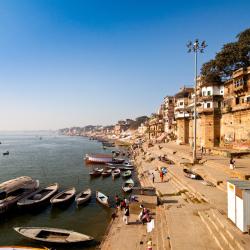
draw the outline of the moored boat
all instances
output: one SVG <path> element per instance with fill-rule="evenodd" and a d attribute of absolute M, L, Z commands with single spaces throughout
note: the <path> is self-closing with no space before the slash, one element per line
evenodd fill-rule
<path fill-rule="evenodd" d="M 105 206 L 109 207 L 109 200 L 108 196 L 107 196 L 104 194 L 98 191 L 96 191 L 96 198 L 98 202 Z"/>
<path fill-rule="evenodd" d="M 86 190 L 81 192 L 76 196 L 75 200 L 77 204 L 78 205 L 83 204 L 90 200 L 91 198 L 92 192 L 90 188 L 86 189 Z"/>
<path fill-rule="evenodd" d="M 93 240 L 93 237 L 76 232 L 70 230 L 54 228 L 40 227 L 14 227 L 14 230 L 20 234 L 28 238 L 39 241 L 43 242 L 56 243 L 66 243 L 64 244 L 76 243 L 85 242 Z"/>
<path fill-rule="evenodd" d="M 131 170 L 131 171 L 135 169 L 132 167 L 122 167 L 122 166 L 118 168 L 122 171 L 124 171 Z"/>
<path fill-rule="evenodd" d="M 131 170 L 126 170 L 122 175 L 123 178 L 126 178 L 131 177 L 132 173 Z"/>
<path fill-rule="evenodd" d="M 134 182 L 131 178 L 129 179 L 122 185 L 122 189 L 124 192 L 128 192 L 132 191 L 132 189 L 134 186 Z"/>
<path fill-rule="evenodd" d="M 19 201 L 17 203 L 18 207 L 22 208 L 35 207 L 33 206 L 44 204 L 49 201 L 49 200 L 52 196 L 56 194 L 59 188 L 59 184 L 58 183 L 54 183 L 44 188 L 42 188 L 33 192 Z"/>
<path fill-rule="evenodd" d="M 5 156 L 9 155 L 9 151 L 5 151 L 7 152 L 3 152 L 3 156 Z"/>
<path fill-rule="evenodd" d="M 101 176 L 101 175 L 103 171 L 103 169 L 95 169 L 88 174 L 92 177 L 97 177 Z"/>
<path fill-rule="evenodd" d="M 9 180 L 0 184 L 0 215 L 3 214 L 12 208 L 16 206 L 17 202 L 28 195 L 36 190 L 39 186 L 39 181 L 27 176 L 22 176 L 17 178 Z"/>
<path fill-rule="evenodd" d="M 118 169 L 113 170 L 112 173 L 112 177 L 115 178 L 119 177 L 120 175 L 121 170 L 117 168 Z"/>
<path fill-rule="evenodd" d="M 107 177 L 111 175 L 112 171 L 112 169 L 108 169 L 106 170 L 101 173 L 103 177 Z"/>
<path fill-rule="evenodd" d="M 134 168 L 132 167 L 134 167 L 131 163 L 127 162 L 123 163 L 123 166 L 128 167 Z"/>
<path fill-rule="evenodd" d="M 74 198 L 76 193 L 76 189 L 74 187 L 70 187 L 72 188 L 69 188 L 59 193 L 50 199 L 50 203 L 53 205 L 61 205 L 69 202 L 73 198 Z"/>
<path fill-rule="evenodd" d="M 109 154 L 90 154 L 92 155 L 86 154 L 85 161 L 88 164 L 102 164 L 111 163 L 113 160 L 113 156 Z"/>

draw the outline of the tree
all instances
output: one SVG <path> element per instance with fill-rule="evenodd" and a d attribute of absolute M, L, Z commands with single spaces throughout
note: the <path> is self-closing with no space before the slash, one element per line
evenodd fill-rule
<path fill-rule="evenodd" d="M 220 82 L 225 80 L 231 77 L 232 73 L 236 70 L 242 67 L 246 67 L 250 66 L 250 29 L 247 29 L 237 35 L 236 38 L 237 40 L 234 42 L 228 43 L 223 46 L 220 52 L 217 53 L 214 59 L 202 65 L 201 72 L 203 79 L 207 82 Z"/>

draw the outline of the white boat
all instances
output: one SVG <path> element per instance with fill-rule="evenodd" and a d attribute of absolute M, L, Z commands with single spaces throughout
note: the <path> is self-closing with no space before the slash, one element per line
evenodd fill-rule
<path fill-rule="evenodd" d="M 71 200 L 74 196 L 75 198 L 76 190 L 73 186 L 72 188 L 67 189 L 59 193 L 50 199 L 50 203 L 53 205 L 59 205 L 64 204 L 70 201 L 71 201 Z"/>
<path fill-rule="evenodd" d="M 86 189 L 85 191 L 81 192 L 76 196 L 75 201 L 77 202 L 77 206 L 78 205 L 85 203 L 91 199 L 91 197 L 92 193 L 90 188 Z"/>
<path fill-rule="evenodd" d="M 112 177 L 115 178 L 120 176 L 121 170 L 117 168 L 118 169 L 113 170 L 112 173 Z"/>
<path fill-rule="evenodd" d="M 127 178 L 132 176 L 132 174 L 131 170 L 126 170 L 128 171 L 125 171 L 122 175 L 123 178 Z"/>
<path fill-rule="evenodd" d="M 133 190 L 132 189 L 134 186 L 134 181 L 132 179 L 128 179 L 122 186 L 122 190 L 125 192 L 129 192 Z"/>
<path fill-rule="evenodd" d="M 93 237 L 76 232 L 69 230 L 55 228 L 39 227 L 14 227 L 14 230 L 24 236 L 31 239 L 43 242 L 58 243 L 66 243 L 64 244 L 75 243 L 84 242 L 88 241 L 93 240 Z"/>
<path fill-rule="evenodd" d="M 108 196 L 107 196 L 104 194 L 98 191 L 96 191 L 96 198 L 98 202 L 105 206 L 109 207 L 109 201 Z"/>
<path fill-rule="evenodd" d="M 39 189 L 25 197 L 19 201 L 17 203 L 18 207 L 25 208 L 32 207 L 44 204 L 45 203 L 54 195 L 56 194 L 59 188 L 59 184 L 58 183 L 54 183 L 44 188 Z"/>

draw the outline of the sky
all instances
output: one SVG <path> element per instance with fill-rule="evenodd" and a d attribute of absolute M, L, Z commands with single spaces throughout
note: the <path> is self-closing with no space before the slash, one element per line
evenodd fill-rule
<path fill-rule="evenodd" d="M 165 95 L 173 95 L 184 85 L 192 85 L 194 77 L 194 55 L 187 53 L 186 43 L 198 38 L 207 42 L 208 46 L 204 54 L 198 55 L 199 67 L 205 62 L 213 58 L 225 43 L 234 41 L 237 34 L 250 26 L 250 1 L 215 0 L 191 1 L 112 0 L 0 0 L 0 130 L 53 130 L 66 127 L 100 124 L 105 125 L 112 124 L 121 119 L 130 118 L 135 118 L 142 115 L 149 115 L 157 110 Z"/>

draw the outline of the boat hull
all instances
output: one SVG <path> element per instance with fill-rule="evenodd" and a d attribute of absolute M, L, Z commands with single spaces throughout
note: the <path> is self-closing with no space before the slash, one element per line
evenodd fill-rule
<path fill-rule="evenodd" d="M 34 227 L 15 227 L 14 230 L 25 237 L 41 242 L 44 242 L 56 244 L 67 244 L 78 243 L 87 242 L 93 240 L 93 237 L 76 232 L 69 230 L 54 228 Z"/>

